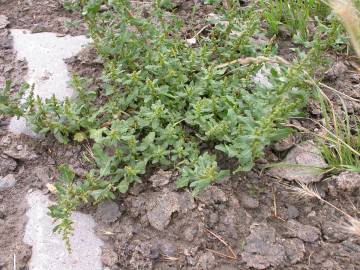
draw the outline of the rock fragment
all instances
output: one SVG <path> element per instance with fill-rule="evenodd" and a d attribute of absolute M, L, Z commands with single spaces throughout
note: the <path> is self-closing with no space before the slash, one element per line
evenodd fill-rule
<path fill-rule="evenodd" d="M 283 178 L 292 181 L 298 181 L 307 184 L 314 182 L 318 182 L 322 179 L 322 175 L 320 169 L 328 166 L 322 157 L 320 152 L 318 148 L 311 142 L 309 141 L 296 146 L 291 150 L 283 161 L 283 165 L 273 168 L 268 173 L 273 176 Z"/>
<path fill-rule="evenodd" d="M 101 247 L 103 244 L 101 240 L 97 238 L 94 231 L 95 223 L 91 216 L 76 212 L 73 213 L 71 219 L 73 223 L 74 232 L 70 239 L 72 250 L 71 254 L 66 250 L 64 242 L 59 235 L 53 232 L 55 225 L 52 219 L 48 214 L 51 203 L 48 197 L 44 195 L 42 191 L 37 190 L 27 194 L 27 199 L 29 207 L 26 214 L 28 219 L 25 230 L 24 242 L 32 247 L 32 255 L 27 269 L 46 270 L 68 270 L 72 269 L 81 270 L 102 270 L 101 257 Z"/>
<path fill-rule="evenodd" d="M 9 174 L 2 178 L 0 178 L 0 192 L 8 190 L 15 186 L 16 182 L 16 180 L 13 174 Z"/>
<path fill-rule="evenodd" d="M 242 254 L 243 259 L 246 263 L 248 267 L 252 267 L 256 269 L 266 269 L 272 266 L 276 269 L 280 265 L 284 262 L 286 257 L 284 247 L 276 242 L 275 229 L 264 224 L 254 226 L 251 230 L 251 234 L 246 238 L 246 244 L 244 252 Z"/>

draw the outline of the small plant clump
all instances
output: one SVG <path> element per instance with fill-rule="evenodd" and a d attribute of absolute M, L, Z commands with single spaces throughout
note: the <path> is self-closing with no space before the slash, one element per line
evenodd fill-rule
<path fill-rule="evenodd" d="M 90 156 L 94 166 L 82 180 L 78 182 L 68 166 L 61 166 L 61 183 L 57 184 L 58 203 L 50 208 L 52 217 L 62 222 L 55 229 L 62 233 L 66 242 L 71 232 L 71 213 L 79 204 L 114 199 L 117 193 L 126 193 L 132 183 L 140 182 L 148 167 L 157 166 L 178 171 L 181 175 L 177 181 L 177 188 L 190 186 L 195 196 L 209 185 L 219 182 L 231 173 L 218 164 L 220 156 L 237 160 L 237 165 L 230 171 L 249 171 L 263 154 L 264 149 L 273 142 L 287 136 L 292 131 L 282 125 L 291 117 L 299 114 L 306 103 L 309 87 L 305 80 L 318 68 L 321 52 L 331 44 L 337 32 L 329 31 L 326 40 L 320 34 L 314 37 L 311 50 L 292 63 L 275 56 L 276 50 L 270 45 L 257 45 L 252 38 L 260 33 L 258 12 L 252 7 L 240 8 L 238 1 L 232 1 L 226 9 L 219 4 L 215 15 L 208 17 L 206 31 L 195 34 L 190 43 L 182 33 L 184 22 L 174 14 L 163 9 L 163 1 L 156 1 L 144 16 L 126 0 L 89 0 L 85 1 L 66 1 L 74 8 L 82 7 L 84 16 L 93 44 L 104 64 L 101 89 L 90 91 L 87 80 L 75 77 L 72 82 L 77 94 L 74 100 L 67 99 L 60 103 L 54 97 L 44 101 L 29 93 L 20 114 L 12 107 L 8 108 L 17 115 L 24 116 L 36 132 L 43 134 L 51 133 L 62 143 L 91 141 Z M 265 71 L 267 78 L 266 83 L 254 80 L 259 71 Z"/>

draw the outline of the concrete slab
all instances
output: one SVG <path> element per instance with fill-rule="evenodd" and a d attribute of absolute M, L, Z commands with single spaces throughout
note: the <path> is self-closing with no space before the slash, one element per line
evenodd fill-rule
<path fill-rule="evenodd" d="M 77 54 L 90 41 L 84 36 L 59 36 L 55 33 L 50 33 L 46 32 L 33 34 L 26 30 L 16 29 L 12 29 L 11 34 L 13 37 L 14 48 L 17 53 L 17 59 L 21 60 L 25 59 L 28 64 L 28 73 L 25 79 L 30 85 L 34 85 L 34 94 L 39 96 L 43 99 L 49 98 L 53 95 L 60 100 L 73 95 L 73 90 L 68 84 L 70 77 L 64 59 L 69 58 Z M 26 125 L 24 119 L 20 119 L 12 118 L 8 129 L 15 134 L 24 133 L 30 135 L 34 135 Z"/>
<path fill-rule="evenodd" d="M 71 240 L 71 245 L 73 250 L 70 255 L 65 248 L 64 242 L 58 234 L 53 233 L 54 225 L 51 218 L 47 215 L 48 211 L 48 207 L 51 203 L 47 196 L 38 191 L 35 191 L 28 194 L 27 199 L 30 208 L 27 212 L 28 219 L 24 238 L 24 242 L 32 246 L 32 255 L 29 266 L 29 270 L 103 270 L 101 262 L 101 249 L 102 241 L 95 236 L 94 229 L 95 223 L 91 216 L 77 212 L 73 213 L 74 229 L 74 234 Z"/>

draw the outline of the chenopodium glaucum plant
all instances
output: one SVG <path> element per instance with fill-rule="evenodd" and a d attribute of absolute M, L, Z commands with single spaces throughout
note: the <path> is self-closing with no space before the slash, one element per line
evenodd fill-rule
<path fill-rule="evenodd" d="M 178 188 L 190 186 L 195 195 L 210 185 L 220 181 L 231 172 L 219 168 L 216 157 L 223 155 L 237 160 L 235 171 L 247 171 L 252 168 L 256 159 L 262 156 L 264 148 L 274 141 L 288 135 L 290 131 L 282 126 L 291 116 L 298 114 L 305 103 L 303 60 L 288 66 L 280 64 L 275 67 L 271 64 L 254 62 L 247 65 L 240 65 L 234 60 L 261 55 L 271 58 L 271 49 L 252 44 L 252 37 L 259 31 L 257 15 L 253 10 L 242 10 L 234 3 L 231 9 L 217 11 L 217 15 L 210 18 L 207 32 L 195 36 L 196 44 L 189 45 L 182 33 L 183 22 L 173 14 L 163 11 L 157 2 L 151 9 L 151 15 L 144 18 L 135 10 L 130 9 L 132 1 L 122 0 L 102 1 L 101 0 L 83 1 L 83 13 L 96 49 L 104 64 L 102 89 L 95 92 L 86 92 L 86 86 L 78 79 L 74 81 L 78 95 L 75 100 L 59 102 L 53 99 L 35 102 L 32 115 L 27 117 L 32 125 L 43 133 L 52 132 L 60 142 L 67 143 L 71 138 L 80 141 L 89 140 L 93 143 L 90 155 L 95 165 L 85 178 L 80 181 L 71 178 L 58 185 L 58 203 L 51 208 L 52 217 L 62 220 L 57 229 L 67 238 L 69 234 L 70 214 L 77 204 L 91 200 L 97 202 L 115 197 L 116 193 L 125 193 L 131 184 L 139 182 L 149 166 L 158 166 L 177 170 L 181 173 L 177 183 Z M 262 68 L 269 70 L 268 85 L 256 84 L 252 78 Z M 106 3 L 110 8 L 105 11 L 99 8 Z"/>
<path fill-rule="evenodd" d="M 7 80 L 5 84 L 1 90 L 0 88 L 0 115 L 13 116 L 20 117 L 24 114 L 24 110 L 25 110 L 27 106 L 26 104 L 22 104 L 21 101 L 23 97 L 26 90 L 30 88 L 28 84 L 24 84 L 18 92 L 14 94 L 11 93 L 11 81 Z"/>

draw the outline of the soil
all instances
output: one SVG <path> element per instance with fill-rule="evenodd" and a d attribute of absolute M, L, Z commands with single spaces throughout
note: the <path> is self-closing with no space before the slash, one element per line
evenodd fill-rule
<path fill-rule="evenodd" d="M 132 187 L 127 195 L 119 198 L 114 202 L 92 207 L 84 210 L 92 214 L 97 222 L 97 233 L 104 242 L 102 260 L 103 264 L 112 270 L 127 269 L 195 269 L 213 270 L 258 269 L 360 269 L 360 239 L 347 234 L 341 223 L 343 219 L 334 209 L 317 201 L 301 200 L 285 187 L 283 183 L 262 171 L 264 163 L 282 159 L 290 149 L 303 138 L 294 138 L 287 143 L 275 145 L 267 150 L 266 155 L 250 173 L 233 175 L 221 184 L 208 189 L 197 198 L 193 198 L 188 190 L 179 190 L 175 188 L 176 174 L 168 171 L 157 171 L 143 182 Z M 0 270 L 13 269 L 13 260 L 15 254 L 18 269 L 27 269 L 27 263 L 31 256 L 31 248 L 23 243 L 26 205 L 25 196 L 30 189 L 39 189 L 48 194 L 46 184 L 55 182 L 57 166 L 65 162 L 71 164 L 76 173 L 82 177 L 86 169 L 81 160 L 86 147 L 81 145 L 60 145 L 52 137 L 35 140 L 26 136 L 9 134 L 6 130 L 6 120 L 0 132 L 0 168 L 1 176 L 12 174 L 16 180 L 15 187 L 0 193 Z M 16 61 L 9 33 L 9 28 L 22 28 L 34 31 L 49 31 L 72 35 L 83 34 L 85 29 L 80 22 L 77 28 L 67 27 L 66 20 L 80 21 L 79 14 L 64 11 L 57 0 L 22 1 L 0 0 L 1 14 L 8 17 L 10 24 L 0 31 L 0 86 L 6 78 L 12 78 L 14 90 L 20 86 L 26 71 L 26 61 Z M 327 78 L 327 83 L 354 98 L 359 98 L 360 75 L 353 71 L 351 61 L 338 57 Z M 330 202 L 354 216 L 359 214 L 360 199 L 358 189 L 343 191 L 335 189 L 331 181 L 322 181 L 316 184 L 320 194 Z M 70 70 L 91 78 L 98 78 L 102 68 L 91 49 L 86 49 L 76 57 L 67 60 Z M 359 115 L 359 104 L 345 99 L 350 114 Z M 310 122 L 293 120 L 298 124 L 308 128 L 315 128 Z M 326 92 L 340 105 L 342 100 L 331 91 Z M 309 104 L 309 112 L 315 111 L 317 104 Z M 182 3 L 183 14 L 189 14 Z M 209 12 L 203 8 L 202 13 Z M 288 41 L 287 46 L 293 46 Z"/>

